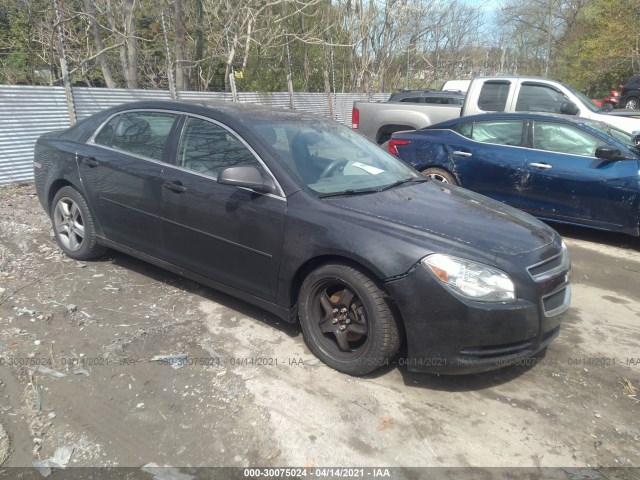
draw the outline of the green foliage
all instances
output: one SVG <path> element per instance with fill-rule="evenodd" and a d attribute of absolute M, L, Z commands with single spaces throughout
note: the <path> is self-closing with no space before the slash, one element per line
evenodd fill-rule
<path fill-rule="evenodd" d="M 610 90 L 618 87 L 629 79 L 636 72 L 640 71 L 640 58 L 638 52 L 640 36 L 636 21 L 640 16 L 640 2 L 636 0 L 592 0 L 586 7 L 580 10 L 577 20 L 567 32 L 561 45 L 557 73 L 560 78 L 596 99 L 608 95 Z"/>

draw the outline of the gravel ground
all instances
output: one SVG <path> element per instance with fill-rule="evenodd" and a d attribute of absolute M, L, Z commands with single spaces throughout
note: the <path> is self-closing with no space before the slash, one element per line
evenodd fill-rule
<path fill-rule="evenodd" d="M 560 336 L 538 363 L 472 376 L 446 377 L 412 374 L 398 364 L 367 378 L 350 378 L 324 366 L 308 351 L 298 330 L 257 308 L 114 251 L 91 263 L 68 260 L 55 245 L 48 218 L 41 210 L 32 186 L 0 187 L 0 424 L 0 461 L 6 466 L 32 466 L 32 462 L 55 458 L 71 466 L 142 466 L 151 463 L 180 466 L 246 466 L 535 467 L 640 467 L 640 389 L 640 241 L 631 237 L 562 227 L 573 261 L 574 300 Z M 3 442 L 2 430 L 7 430 L 11 443 Z"/>

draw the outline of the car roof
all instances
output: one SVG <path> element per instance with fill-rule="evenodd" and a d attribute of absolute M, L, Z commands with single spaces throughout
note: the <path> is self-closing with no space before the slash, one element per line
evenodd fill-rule
<path fill-rule="evenodd" d="M 427 129 L 449 128 L 458 124 L 485 120 L 510 119 L 541 120 L 552 120 L 575 125 L 583 125 L 602 124 L 603 122 L 592 120 L 582 117 L 577 117 L 560 114 L 537 112 L 498 112 L 494 113 L 489 113 L 460 117 L 433 125 L 424 128 Z"/>
<path fill-rule="evenodd" d="M 259 104 L 238 103 L 212 100 L 175 101 L 167 100 L 144 100 L 121 104 L 104 111 L 110 115 L 118 112 L 132 110 L 166 110 L 210 116 L 221 119 L 223 118 L 244 123 L 249 123 L 254 120 L 314 121 L 327 118 L 317 114 L 292 110 Z"/>

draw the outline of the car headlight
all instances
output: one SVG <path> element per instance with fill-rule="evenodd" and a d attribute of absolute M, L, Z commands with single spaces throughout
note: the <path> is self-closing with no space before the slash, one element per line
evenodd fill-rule
<path fill-rule="evenodd" d="M 458 294 L 477 301 L 494 302 L 501 302 L 516 300 L 514 284 L 507 274 L 495 268 L 479 263 L 465 259 L 442 254 L 432 254 L 422 259 L 421 263 L 426 267 L 441 281 L 449 288 Z"/>

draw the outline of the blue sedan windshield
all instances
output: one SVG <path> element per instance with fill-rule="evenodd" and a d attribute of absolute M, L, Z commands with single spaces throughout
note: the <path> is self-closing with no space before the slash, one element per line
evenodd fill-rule
<path fill-rule="evenodd" d="M 636 145 L 634 140 L 634 136 L 624 131 L 620 130 L 605 123 L 601 122 L 591 122 L 587 124 L 592 128 L 611 137 L 612 137 L 637 154 L 640 155 L 640 148 Z"/>

